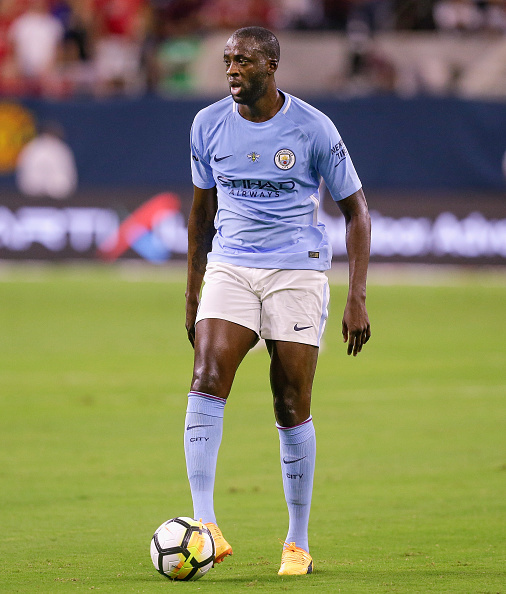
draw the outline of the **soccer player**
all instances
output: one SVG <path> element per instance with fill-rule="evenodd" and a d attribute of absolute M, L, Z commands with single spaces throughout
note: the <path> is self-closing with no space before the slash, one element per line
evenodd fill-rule
<path fill-rule="evenodd" d="M 348 354 L 357 355 L 371 335 L 365 300 L 370 241 L 370 217 L 360 181 L 341 137 L 329 118 L 305 102 L 277 88 L 275 78 L 280 53 L 278 39 L 269 31 L 260 27 L 247 27 L 235 31 L 225 45 L 224 60 L 230 95 L 197 113 L 191 131 L 191 158 L 194 195 L 189 222 L 188 272 L 186 298 L 186 327 L 194 352 L 194 366 L 185 424 L 185 454 L 195 516 L 209 526 L 215 539 L 217 564 L 233 551 L 217 526 L 213 501 L 216 462 L 222 435 L 224 410 L 239 363 L 260 338 L 264 338 L 270 357 L 270 375 L 276 424 L 279 434 L 283 486 L 289 514 L 289 525 L 279 575 L 308 574 L 314 569 L 307 538 L 315 459 L 315 432 L 310 411 L 311 393 L 320 342 L 326 322 L 329 292 L 326 274 L 331 262 L 331 250 L 323 224 L 318 221 L 319 185 L 322 177 L 345 218 L 349 273 L 349 290 L 342 323 L 342 331 Z"/>

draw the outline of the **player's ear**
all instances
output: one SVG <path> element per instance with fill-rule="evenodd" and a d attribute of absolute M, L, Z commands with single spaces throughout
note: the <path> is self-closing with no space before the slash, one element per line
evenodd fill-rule
<path fill-rule="evenodd" d="M 268 70 L 269 74 L 274 74 L 276 71 L 278 67 L 278 60 L 274 58 L 270 58 L 268 61 Z"/>

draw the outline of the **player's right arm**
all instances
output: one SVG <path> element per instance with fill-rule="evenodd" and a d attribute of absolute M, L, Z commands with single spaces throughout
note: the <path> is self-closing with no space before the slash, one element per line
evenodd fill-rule
<path fill-rule="evenodd" d="M 200 293 L 207 262 L 207 254 L 211 251 L 213 238 L 215 233 L 214 220 L 217 209 L 217 191 L 215 186 L 204 190 L 194 185 L 193 201 L 188 224 L 188 267 L 186 297 L 186 328 L 190 342 L 194 347 L 195 333 L 195 323 L 199 301 Z"/>

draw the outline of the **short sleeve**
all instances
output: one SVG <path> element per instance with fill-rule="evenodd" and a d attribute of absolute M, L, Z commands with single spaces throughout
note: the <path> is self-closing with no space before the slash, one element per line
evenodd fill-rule
<path fill-rule="evenodd" d="M 315 165 L 318 172 L 324 180 L 330 193 L 335 201 L 344 199 L 360 189 L 362 185 L 344 142 L 332 121 L 327 116 L 323 116 L 321 123 L 316 132 L 314 139 L 314 147 Z"/>
<path fill-rule="evenodd" d="M 191 168 L 193 184 L 202 189 L 208 189 L 216 186 L 212 169 L 209 162 L 208 152 L 204 144 L 204 136 L 201 123 L 201 119 L 199 117 L 200 113 L 195 117 L 190 134 L 191 156 Z"/>

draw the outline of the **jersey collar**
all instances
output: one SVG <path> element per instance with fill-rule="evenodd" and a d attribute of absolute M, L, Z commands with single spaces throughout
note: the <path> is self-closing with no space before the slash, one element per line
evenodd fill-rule
<path fill-rule="evenodd" d="M 285 99 L 283 106 L 279 113 L 286 114 L 289 109 L 291 105 L 292 100 L 291 96 L 286 93 L 283 92 L 278 89 L 278 91 L 282 93 L 284 95 Z M 232 104 L 233 102 L 232 109 L 233 113 L 238 113 L 238 105 L 232 98 Z"/>

